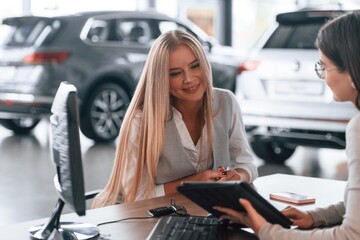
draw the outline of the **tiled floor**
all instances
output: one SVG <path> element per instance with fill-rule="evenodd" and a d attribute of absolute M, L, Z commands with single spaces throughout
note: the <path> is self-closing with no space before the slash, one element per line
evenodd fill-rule
<path fill-rule="evenodd" d="M 43 120 L 35 129 L 34 134 L 30 136 L 14 136 L 11 132 L 0 126 L 0 187 L 1 191 L 0 198 L 0 226 L 17 222 L 26 221 L 38 218 L 44 218 L 50 216 L 57 201 L 57 194 L 54 188 L 53 180 L 55 171 L 50 152 L 50 144 L 48 136 L 49 130 L 49 126 L 47 121 Z M 115 143 L 103 145 L 98 144 L 96 145 L 90 140 L 82 136 L 81 139 L 85 186 L 86 191 L 102 188 L 104 186 L 111 171 L 115 150 Z M 65 213 L 71 211 L 65 206 L 63 212 Z"/>
<path fill-rule="evenodd" d="M 57 200 L 57 195 L 54 189 L 53 183 L 54 173 L 54 166 L 51 159 L 48 136 L 49 130 L 48 121 L 44 120 L 36 128 L 33 134 L 29 136 L 15 136 L 0 125 L 0 226 L 40 218 L 44 218 L 50 216 Z M 314 149 L 299 147 L 292 158 L 287 161 L 285 166 L 277 165 L 263 165 L 262 161 L 257 159 L 260 175 L 265 175 L 277 172 L 301 175 L 337 179 L 347 179 L 346 160 L 344 150 Z M 84 177 L 87 191 L 102 188 L 105 184 L 111 171 L 115 150 L 115 143 L 103 144 L 97 144 L 81 135 L 83 158 Z M 71 212 L 68 208 L 64 207 L 63 213 Z"/>

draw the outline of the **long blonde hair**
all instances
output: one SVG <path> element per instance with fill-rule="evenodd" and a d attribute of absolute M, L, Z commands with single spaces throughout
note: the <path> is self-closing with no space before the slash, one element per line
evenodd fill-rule
<path fill-rule="evenodd" d="M 121 187 L 127 177 L 128 162 L 127 161 L 132 150 L 128 148 L 131 124 L 136 115 L 137 111 L 142 110 L 142 115 L 139 133 L 137 158 L 138 160 L 135 167 L 135 178 L 131 183 L 130 190 L 123 197 L 124 202 L 134 201 L 146 168 L 147 174 L 145 196 L 149 198 L 153 194 L 156 177 L 156 168 L 163 149 L 165 126 L 166 122 L 172 117 L 171 100 L 169 88 L 169 55 L 179 44 L 184 44 L 192 49 L 197 59 L 198 59 L 204 75 L 206 90 L 203 101 L 204 117 L 207 123 L 208 143 L 209 154 L 211 154 L 212 130 L 212 75 L 211 66 L 199 41 L 191 35 L 181 30 L 173 30 L 163 34 L 156 39 L 151 48 L 138 84 L 125 116 L 120 130 L 118 146 L 116 153 L 115 160 L 111 176 L 107 184 L 98 198 L 94 202 L 93 207 L 98 207 L 115 204 L 120 193 Z"/>

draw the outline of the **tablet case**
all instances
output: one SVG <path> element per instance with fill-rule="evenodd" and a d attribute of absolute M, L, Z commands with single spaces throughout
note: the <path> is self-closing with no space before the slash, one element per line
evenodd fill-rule
<path fill-rule="evenodd" d="M 212 208 L 215 206 L 219 206 L 231 208 L 241 212 L 245 212 L 245 209 L 239 204 L 239 198 L 244 198 L 249 200 L 260 215 L 261 214 L 269 223 L 278 224 L 286 228 L 290 228 L 292 223 L 290 220 L 272 205 L 258 193 L 253 188 L 249 183 L 243 182 L 184 182 L 183 184 L 177 187 L 177 191 L 179 192 L 204 209 L 216 217 L 219 217 L 224 214 Z"/>

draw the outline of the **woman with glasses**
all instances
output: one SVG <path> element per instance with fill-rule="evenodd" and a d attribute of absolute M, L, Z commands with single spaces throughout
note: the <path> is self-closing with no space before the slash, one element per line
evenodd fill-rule
<path fill-rule="evenodd" d="M 181 30 L 174 30 L 163 34 L 152 45 L 141 76 L 120 130 L 117 150 L 112 173 L 107 184 L 101 193 L 95 198 L 93 206 L 97 207 L 161 196 L 176 192 L 176 186 L 180 185 L 182 181 L 218 181 L 239 180 L 251 182 L 257 177 L 257 169 L 248 143 L 239 105 L 234 94 L 229 90 L 213 88 L 211 66 L 201 44 L 195 37 Z"/>
<path fill-rule="evenodd" d="M 346 152 L 348 160 L 348 171 L 349 175 L 346 187 L 343 201 L 325 208 L 318 208 L 310 211 L 304 212 L 292 207 L 288 207 L 282 210 L 283 214 L 290 218 L 298 228 L 289 229 L 285 229 L 278 225 L 271 224 L 264 219 L 252 206 L 250 202 L 244 199 L 239 200 L 241 205 L 246 209 L 247 213 L 241 213 L 228 208 L 216 207 L 217 210 L 224 212 L 224 214 L 221 218 L 245 224 L 253 229 L 255 234 L 262 240 L 279 240 L 283 239 L 290 240 L 296 239 L 303 240 L 314 240 L 351 239 L 356 240 L 360 239 L 360 120 L 360 113 L 356 113 L 349 122 L 346 131 Z M 340 16 L 326 23 L 319 31 L 316 42 L 319 52 L 320 60 L 316 63 L 315 70 L 320 79 L 324 79 L 333 93 L 333 98 L 337 101 L 351 101 L 357 109 L 360 110 L 360 13 L 358 10 Z"/>

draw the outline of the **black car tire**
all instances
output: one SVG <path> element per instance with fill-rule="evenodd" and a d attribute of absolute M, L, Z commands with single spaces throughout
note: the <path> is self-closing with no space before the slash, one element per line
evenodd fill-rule
<path fill-rule="evenodd" d="M 85 108 L 81 117 L 81 130 L 85 136 L 97 142 L 105 142 L 114 140 L 118 135 L 122 122 L 130 100 L 130 98 L 126 91 L 119 85 L 111 83 L 108 83 L 96 88 L 90 96 L 85 104 Z"/>
<path fill-rule="evenodd" d="M 40 121 L 40 119 L 32 118 L 20 118 L 18 119 L 0 119 L 0 124 L 6 128 L 13 131 L 15 134 L 19 134 L 23 135 L 28 134 L 35 128 Z"/>
<path fill-rule="evenodd" d="M 264 160 L 268 163 L 273 163 L 282 164 L 288 159 L 292 156 L 296 149 L 296 147 L 294 146 L 287 146 L 284 144 L 279 142 L 267 141 L 258 140 L 250 143 L 253 151 L 258 157 Z"/>

